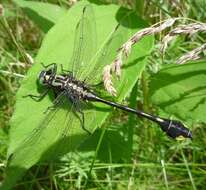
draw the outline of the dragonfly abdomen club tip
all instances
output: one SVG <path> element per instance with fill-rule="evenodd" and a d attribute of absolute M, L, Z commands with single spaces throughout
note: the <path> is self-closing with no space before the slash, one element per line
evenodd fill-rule
<path fill-rule="evenodd" d="M 192 132 L 186 127 L 185 126 L 182 122 L 175 120 L 165 119 L 161 119 L 163 120 L 158 122 L 161 128 L 166 134 L 172 138 L 176 139 L 180 137 L 188 138 L 192 139 Z"/>

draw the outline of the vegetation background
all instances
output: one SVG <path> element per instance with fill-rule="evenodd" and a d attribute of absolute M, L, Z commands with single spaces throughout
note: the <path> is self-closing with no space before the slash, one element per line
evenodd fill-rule
<path fill-rule="evenodd" d="M 11 175 L 8 180 L 14 189 L 135 189 L 205 189 L 206 183 L 206 134 L 205 127 L 206 103 L 205 98 L 206 90 L 205 85 L 206 63 L 204 59 L 180 65 L 175 64 L 178 57 L 205 43 L 205 31 L 191 35 L 183 34 L 174 39 L 163 56 L 159 50 L 160 42 L 169 30 L 154 35 L 155 45 L 151 45 L 151 51 L 147 58 L 145 67 L 131 91 L 124 100 L 124 104 L 168 117 L 174 117 L 186 123 L 193 132 L 193 140 L 175 141 L 165 136 L 153 123 L 140 119 L 117 110 L 113 111 L 104 123 L 107 128 L 103 133 L 99 129 L 85 145 L 89 147 L 89 151 L 77 151 L 68 153 L 55 162 L 37 164 L 27 171 L 24 177 L 15 182 L 16 174 L 13 180 Z M 5 0 L 0 2 L 0 56 L 0 181 L 5 179 L 7 156 L 7 150 L 15 140 L 15 135 L 20 136 L 21 130 L 18 134 L 13 132 L 9 139 L 10 119 L 14 111 L 16 99 L 16 94 L 29 70 L 34 63 L 33 61 L 36 56 L 44 38 L 48 32 L 68 10 L 78 2 L 74 0 L 53 0 L 31 1 L 17 0 L 13 1 Z M 115 4 L 131 10 L 145 21 L 149 26 L 171 17 L 190 18 L 192 22 L 205 22 L 206 16 L 206 0 L 200 0 L 196 1 L 190 0 L 183 1 L 179 0 L 152 1 L 142 0 L 123 0 L 105 1 L 101 0 L 97 4 Z M 200 57 L 206 56 L 202 51 Z M 189 24 L 183 18 L 184 24 Z M 143 43 L 139 45 L 144 47 Z"/>

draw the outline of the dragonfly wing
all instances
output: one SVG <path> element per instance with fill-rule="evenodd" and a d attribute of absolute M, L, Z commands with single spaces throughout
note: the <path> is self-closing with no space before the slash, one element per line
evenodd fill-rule
<path fill-rule="evenodd" d="M 119 28 L 119 25 L 117 25 L 114 30 L 111 34 L 108 40 L 104 46 L 96 63 L 91 71 L 90 71 L 85 80 L 87 84 L 96 84 L 102 81 L 102 74 L 104 66 L 108 65 L 106 64 L 111 64 L 116 54 L 116 50 L 119 48 L 121 43 L 123 43 L 123 39 L 121 31 Z"/>
<path fill-rule="evenodd" d="M 76 27 L 76 31 L 74 45 L 72 58 L 70 64 L 72 64 L 72 71 L 74 74 L 74 76 L 80 80 L 82 79 L 82 73 L 85 69 L 89 68 L 89 63 L 91 63 L 91 60 L 96 50 L 96 29 L 95 18 L 93 10 L 91 6 L 92 5 L 86 5 L 83 9 L 81 20 L 78 23 Z"/>
<path fill-rule="evenodd" d="M 82 140 L 84 135 L 86 138 L 86 132 L 78 130 L 80 125 L 80 121 L 74 114 L 74 109 L 73 104 L 69 102 L 67 97 L 65 97 L 65 94 L 62 94 L 61 101 L 54 109 L 50 110 L 43 119 L 40 125 L 31 132 L 26 139 L 22 141 L 18 148 L 10 155 L 8 165 L 11 166 L 16 166 L 23 165 L 24 168 L 29 168 L 40 160 L 52 160 L 64 154 L 70 150 L 70 147 L 74 147 Z M 65 145 L 65 133 L 66 137 L 70 138 L 70 142 L 74 144 L 69 144 L 66 146 L 60 146 L 63 144 Z M 77 131 L 73 130 L 77 127 Z M 76 141 L 71 140 L 75 139 Z M 74 132 L 71 134 L 70 132 Z"/>

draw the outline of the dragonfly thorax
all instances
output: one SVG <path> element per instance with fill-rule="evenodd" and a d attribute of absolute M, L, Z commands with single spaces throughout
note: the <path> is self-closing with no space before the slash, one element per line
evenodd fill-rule
<path fill-rule="evenodd" d="M 91 91 L 85 83 L 76 79 L 72 74 L 57 74 L 52 70 L 54 69 L 50 69 L 48 70 L 44 70 L 40 72 L 39 77 L 39 83 L 44 86 L 51 88 L 58 94 L 63 91 L 70 96 L 72 96 L 78 99 L 87 99 L 92 96 L 92 92 Z"/>
<path fill-rule="evenodd" d="M 56 88 L 57 89 L 61 91 L 65 91 L 70 96 L 72 96 L 78 99 L 88 99 L 92 94 L 91 90 L 88 87 L 84 82 L 80 81 L 73 77 L 73 75 L 56 75 L 53 79 L 52 83 L 51 84 L 54 89 Z"/>

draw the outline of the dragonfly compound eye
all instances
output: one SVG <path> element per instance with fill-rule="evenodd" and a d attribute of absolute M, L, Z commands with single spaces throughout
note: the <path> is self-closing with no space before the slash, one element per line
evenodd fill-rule
<path fill-rule="evenodd" d="M 39 83 L 43 85 L 46 84 L 46 77 L 47 79 L 46 74 L 47 74 L 46 71 L 41 71 L 39 75 Z"/>

